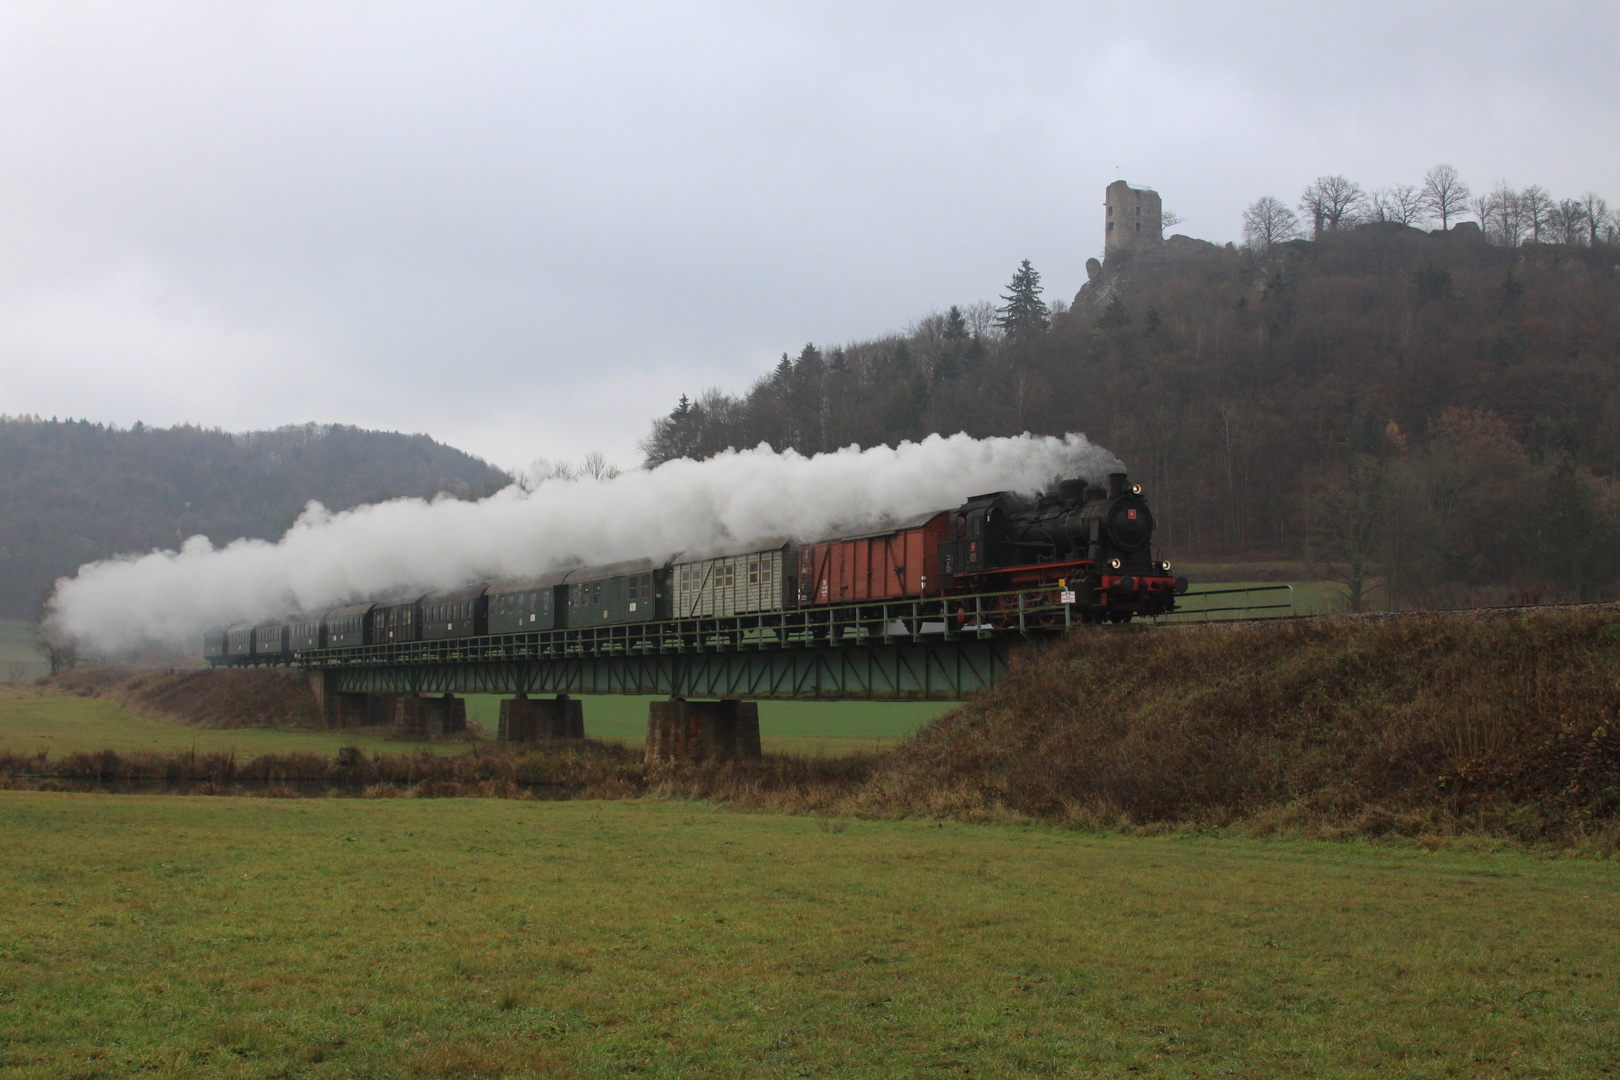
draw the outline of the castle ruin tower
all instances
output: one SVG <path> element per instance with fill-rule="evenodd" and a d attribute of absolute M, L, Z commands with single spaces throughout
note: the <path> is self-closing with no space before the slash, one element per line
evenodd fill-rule
<path fill-rule="evenodd" d="M 1125 181 L 1119 180 L 1107 186 L 1105 196 L 1105 258 L 1122 249 L 1153 245 L 1162 241 L 1162 202 L 1159 194 L 1154 189 L 1134 189 Z"/>

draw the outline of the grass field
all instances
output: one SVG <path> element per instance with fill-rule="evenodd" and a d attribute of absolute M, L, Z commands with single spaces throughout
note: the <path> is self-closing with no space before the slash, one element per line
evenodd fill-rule
<path fill-rule="evenodd" d="M 197 728 L 134 715 L 112 700 L 42 692 L 32 687 L 0 688 L 0 749 L 30 754 L 44 749 L 56 757 L 78 751 L 184 751 L 195 747 L 199 754 L 234 751 L 240 756 L 307 751 L 335 755 L 341 746 L 356 745 L 373 752 L 401 753 L 416 748 L 414 744 L 386 741 L 379 729 L 309 732 L 246 728 L 223 730 Z M 464 743 L 432 744 L 436 751 L 453 753 L 465 749 Z"/>
<path fill-rule="evenodd" d="M 79 751 L 190 750 L 194 745 L 199 753 L 235 750 L 240 755 L 310 751 L 331 755 L 344 745 L 357 745 L 369 751 L 404 752 L 414 744 L 387 741 L 379 728 L 316 733 L 248 728 L 209 730 L 136 716 L 109 699 L 52 694 L 29 687 L 0 688 L 0 749 L 28 753 L 44 749 L 55 755 Z M 949 703 L 833 703 L 765 702 L 760 705 L 763 745 L 770 752 L 820 755 L 870 751 L 894 743 L 953 706 Z M 604 696 L 585 698 L 585 723 L 588 736 L 644 744 L 649 698 Z M 491 736 L 498 729 L 499 697 L 479 695 L 467 698 L 469 719 L 480 723 Z M 433 743 L 438 752 L 459 752 L 467 743 Z"/>
<path fill-rule="evenodd" d="M 1620 1056 L 1620 883 L 1613 864 L 1490 853 L 1253 841 L 1089 837 L 1040 829 L 739 814 L 686 803 L 164 798 L 0 792 L 0 911 L 0 1073 L 15 1076 L 717 1077 L 902 1076 L 1592 1077 L 1610 1074 Z"/>
<path fill-rule="evenodd" d="M 0 682 L 22 682 L 42 677 L 50 673 L 48 661 L 41 655 L 35 643 L 33 623 L 15 620 L 0 620 Z"/>
<path fill-rule="evenodd" d="M 859 751 L 869 752 L 889 746 L 953 707 L 954 703 L 789 702 L 767 701 L 758 703 L 762 743 L 766 751 L 783 753 L 838 754 Z M 596 696 L 583 698 L 585 728 L 588 736 L 644 745 L 646 737 L 649 703 L 660 698 L 633 696 Z M 498 729 L 499 696 L 469 696 L 467 715 L 493 733 Z"/>
<path fill-rule="evenodd" d="M 1316 581 L 1241 581 L 1237 582 L 1202 582 L 1194 584 L 1180 603 L 1185 613 L 1172 616 L 1175 621 L 1203 618 L 1199 613 L 1206 601 L 1197 600 L 1196 593 L 1208 591 L 1243 589 L 1265 589 L 1269 591 L 1251 593 L 1248 602 L 1257 605 L 1288 605 L 1289 593 L 1274 588 L 1280 585 L 1290 585 L 1293 589 L 1294 614 L 1303 615 L 1326 614 L 1344 610 L 1342 587 L 1332 582 Z M 1227 593 L 1226 595 L 1209 597 L 1207 603 L 1210 608 L 1241 607 L 1246 601 L 1243 593 Z M 1254 616 L 1287 616 L 1290 612 L 1284 607 L 1280 609 L 1253 611 Z M 1232 611 L 1209 616 L 1213 618 L 1242 618 L 1243 611 Z"/>

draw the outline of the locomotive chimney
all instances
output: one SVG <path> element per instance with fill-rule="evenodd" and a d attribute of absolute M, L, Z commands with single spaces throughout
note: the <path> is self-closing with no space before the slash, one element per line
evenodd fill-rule
<path fill-rule="evenodd" d="M 1122 495 L 1126 487 L 1127 474 L 1122 472 L 1108 474 L 1108 496 L 1111 500 Z"/>

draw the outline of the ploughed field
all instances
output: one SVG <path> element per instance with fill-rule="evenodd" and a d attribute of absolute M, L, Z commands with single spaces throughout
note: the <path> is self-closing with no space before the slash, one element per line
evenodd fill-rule
<path fill-rule="evenodd" d="M 1521 852 L 1183 837 L 1089 836 L 1041 827 L 739 813 L 681 801 L 364 800 L 135 797 L 0 791 L 0 911 L 0 1074 L 22 1076 L 919 1076 L 1600 1076 L 1620 1061 L 1620 880 L 1612 863 Z"/>

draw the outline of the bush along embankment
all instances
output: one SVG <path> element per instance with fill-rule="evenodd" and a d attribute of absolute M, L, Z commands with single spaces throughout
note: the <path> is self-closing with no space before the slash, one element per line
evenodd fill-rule
<path fill-rule="evenodd" d="M 1616 834 L 1620 817 L 1620 618 L 1613 611 L 1568 609 L 1509 618 L 1437 617 L 1373 621 L 1330 619 L 1301 624 L 1155 628 L 1077 635 L 1024 655 L 992 692 L 931 724 L 887 758 L 849 805 L 870 812 L 912 812 L 966 818 L 1018 817 L 1137 828 L 1241 826 L 1246 831 L 1347 835 L 1481 831 L 1527 840 Z"/>
<path fill-rule="evenodd" d="M 217 669 L 138 671 L 115 667 L 82 667 L 54 676 L 46 683 L 59 690 L 80 696 L 109 698 L 134 713 L 204 728 L 225 729 L 243 727 L 314 730 L 324 726 L 310 683 L 302 672 L 286 669 Z"/>
<path fill-rule="evenodd" d="M 312 753 L 267 754 L 241 759 L 230 753 L 83 751 L 55 757 L 46 754 L 0 754 L 0 789 L 224 795 L 405 797 L 618 798 L 653 796 L 731 800 L 783 811 L 832 809 L 870 776 L 875 760 L 871 755 L 828 759 L 773 754 L 758 762 L 730 763 L 648 764 L 639 748 L 587 739 L 540 746 L 501 745 L 450 755 L 427 752 L 368 754 L 358 747 L 343 747 L 334 758 Z"/>

